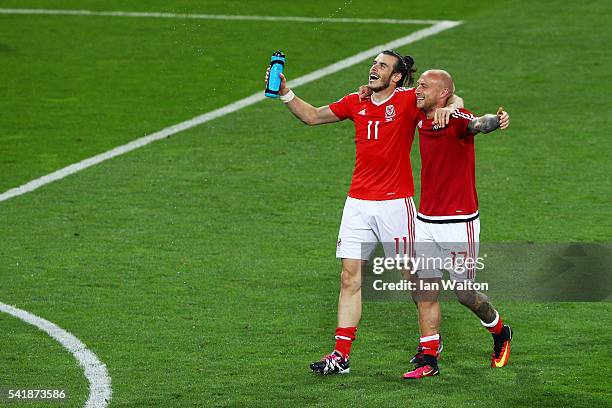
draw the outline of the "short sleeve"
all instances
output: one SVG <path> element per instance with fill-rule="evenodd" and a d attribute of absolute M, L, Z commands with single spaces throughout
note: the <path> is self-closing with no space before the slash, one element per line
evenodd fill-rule
<path fill-rule="evenodd" d="M 345 96 L 339 100 L 329 105 L 330 108 L 334 114 L 341 120 L 354 117 L 353 116 L 351 108 L 351 101 L 353 94 L 350 94 Z"/>
<path fill-rule="evenodd" d="M 456 109 L 450 116 L 455 119 L 452 122 L 452 124 L 456 129 L 460 137 L 470 136 L 476 134 L 468 131 L 468 125 L 474 118 L 473 114 L 469 111 L 465 109 Z"/>

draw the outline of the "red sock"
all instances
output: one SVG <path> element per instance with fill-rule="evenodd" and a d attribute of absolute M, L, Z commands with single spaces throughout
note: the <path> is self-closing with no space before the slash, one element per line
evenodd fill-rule
<path fill-rule="evenodd" d="M 423 337 L 420 337 L 420 346 L 423 354 L 428 355 L 435 357 L 437 356 L 438 348 L 439 348 L 440 338 L 439 334 L 435 334 L 427 336 Z"/>
<path fill-rule="evenodd" d="M 337 327 L 335 334 L 336 343 L 335 344 L 335 350 L 341 353 L 343 357 L 348 359 L 349 357 L 353 340 L 355 340 L 355 336 L 357 328 L 355 327 Z"/>
<path fill-rule="evenodd" d="M 502 320 L 497 311 L 496 312 L 496 316 L 494 320 L 490 323 L 486 323 L 483 321 L 481 321 L 482 325 L 490 332 L 495 335 L 500 334 L 503 328 L 503 324 Z"/>

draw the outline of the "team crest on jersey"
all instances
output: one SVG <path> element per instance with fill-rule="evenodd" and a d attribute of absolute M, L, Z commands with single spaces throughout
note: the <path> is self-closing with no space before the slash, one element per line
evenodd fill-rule
<path fill-rule="evenodd" d="M 395 115 L 395 110 L 394 105 L 387 105 L 385 111 L 386 115 L 385 119 L 387 123 L 388 122 L 393 121 L 393 119 Z"/>

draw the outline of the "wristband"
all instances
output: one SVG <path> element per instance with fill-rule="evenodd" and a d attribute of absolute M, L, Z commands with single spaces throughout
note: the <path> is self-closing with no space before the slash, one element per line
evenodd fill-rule
<path fill-rule="evenodd" d="M 292 90 L 288 90 L 290 91 L 284 95 L 280 95 L 280 98 L 282 102 L 286 104 L 293 100 L 295 96 L 294 92 Z"/>

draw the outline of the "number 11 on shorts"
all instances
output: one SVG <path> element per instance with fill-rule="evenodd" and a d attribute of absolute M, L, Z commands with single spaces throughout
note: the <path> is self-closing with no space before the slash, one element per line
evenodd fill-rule
<path fill-rule="evenodd" d="M 403 255 L 406 255 L 408 252 L 408 242 L 407 237 L 396 237 L 394 238 L 395 242 L 396 253 L 397 255 L 401 254 L 400 249 L 400 240 L 403 244 Z"/>

